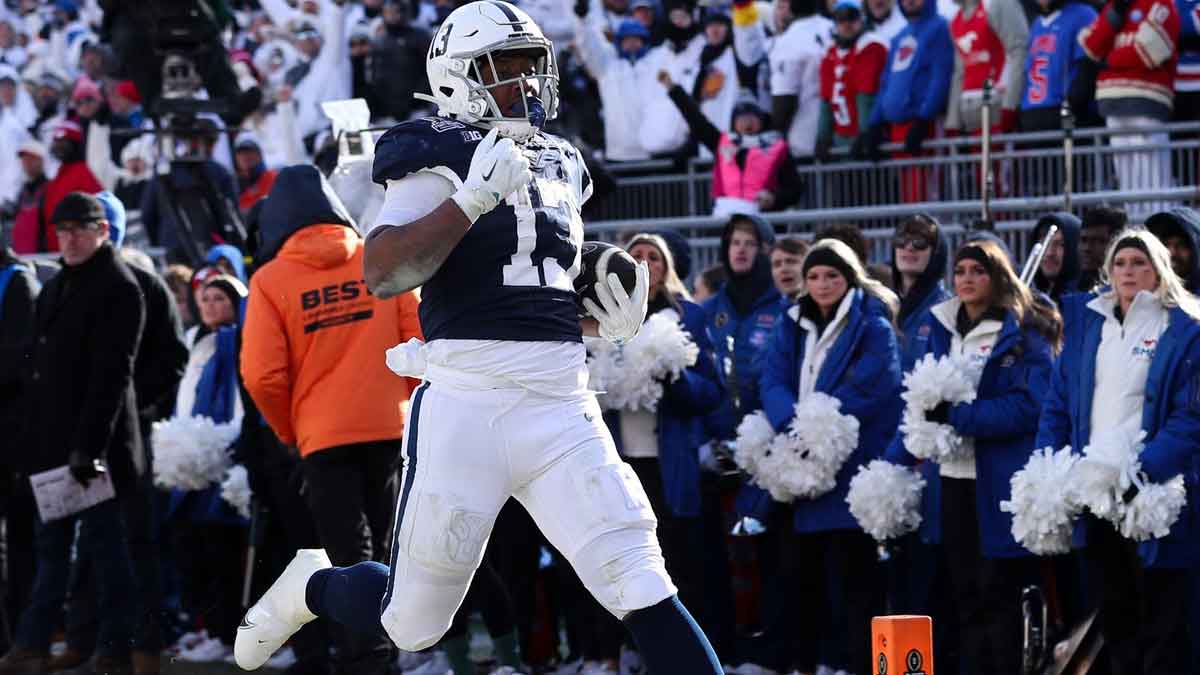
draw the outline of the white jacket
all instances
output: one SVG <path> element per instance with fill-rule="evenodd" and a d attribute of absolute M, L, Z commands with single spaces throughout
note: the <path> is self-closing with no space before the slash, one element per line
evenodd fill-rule
<path fill-rule="evenodd" d="M 788 311 L 790 317 L 797 319 L 799 326 L 806 331 L 806 341 L 803 359 L 800 365 L 800 374 L 798 399 L 802 400 L 815 390 L 815 385 L 825 361 L 833 345 L 844 329 L 847 321 L 846 317 L 856 298 L 864 292 L 858 288 L 853 288 L 848 291 L 839 305 L 837 311 L 819 337 L 817 327 L 809 318 L 799 316 L 800 305 L 794 305 Z"/>
<path fill-rule="evenodd" d="M 653 49 L 635 63 L 620 57 L 615 46 L 607 40 L 601 32 L 587 22 L 576 19 L 576 47 L 583 63 L 599 86 L 605 130 L 606 159 L 612 161 L 632 161 L 650 159 L 650 153 L 641 141 L 641 130 L 655 131 L 645 118 L 648 102 L 665 95 L 663 87 L 657 80 L 657 74 L 660 69 L 661 52 Z"/>
<path fill-rule="evenodd" d="M 1114 433 L 1126 434 L 1131 438 L 1140 431 L 1148 372 L 1160 337 L 1168 326 L 1169 312 L 1154 294 L 1143 290 L 1135 297 L 1123 322 L 1118 322 L 1115 315 L 1116 298 L 1110 294 L 1100 295 L 1089 302 L 1087 308 L 1104 316 L 1101 339 L 1096 355 L 1095 386 L 1091 411 L 1091 438 Z"/>
<path fill-rule="evenodd" d="M 793 157 L 812 156 L 815 144 L 821 108 L 820 87 L 820 65 L 831 42 L 832 22 L 818 14 L 794 20 L 786 32 L 774 41 L 769 57 L 771 72 L 770 86 L 772 96 L 797 96 L 797 110 L 789 127 L 787 135 L 789 149 Z"/>
<path fill-rule="evenodd" d="M 644 100 L 643 124 L 638 128 L 638 142 L 648 153 L 655 154 L 675 152 L 686 144 L 690 135 L 690 130 L 686 121 L 667 93 L 667 89 L 659 84 Z M 699 71 L 699 58 L 705 42 L 703 35 L 697 35 L 679 52 L 674 51 L 668 42 L 650 50 L 642 60 L 648 59 L 670 75 L 672 81 L 689 93 L 693 90 Z"/>

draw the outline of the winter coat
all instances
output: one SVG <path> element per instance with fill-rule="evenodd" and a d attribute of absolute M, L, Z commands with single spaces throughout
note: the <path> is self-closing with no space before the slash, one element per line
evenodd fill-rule
<path fill-rule="evenodd" d="M 1078 255 L 1078 244 L 1080 236 L 1081 222 L 1078 217 L 1068 213 L 1055 213 L 1040 218 L 1034 230 L 1036 236 L 1030 244 L 1031 248 L 1039 243 L 1049 225 L 1053 224 L 1058 227 L 1064 238 L 1064 250 L 1062 268 L 1053 283 L 1045 278 L 1040 268 L 1035 273 L 1032 285 L 1034 289 L 1045 294 L 1057 304 L 1064 295 L 1080 291 L 1081 270 Z"/>
<path fill-rule="evenodd" d="M 950 409 L 948 422 L 958 433 L 973 438 L 975 451 L 977 515 L 982 553 L 987 558 L 1030 556 L 1030 552 L 1015 541 L 1011 533 L 1012 516 L 1000 510 L 1000 502 L 1011 498 L 1011 476 L 1026 464 L 1033 451 L 1038 417 L 1051 369 L 1052 351 L 1044 337 L 1035 328 L 1018 326 L 1015 316 L 1008 313 L 982 372 L 974 402 L 954 405 Z M 936 470 L 922 472 L 928 482 L 923 495 L 922 538 L 931 543 L 941 541 L 940 478 Z M 954 335 L 930 311 L 918 332 L 928 336 L 924 353 L 939 358 L 949 353 Z M 903 434 L 897 430 L 886 454 L 887 461 L 911 466 L 918 462 L 905 448 Z"/>
<path fill-rule="evenodd" d="M 1196 293 L 1200 290 L 1200 213 L 1191 208 L 1183 207 L 1177 207 L 1168 211 L 1155 214 L 1145 220 L 1145 226 L 1161 240 L 1165 240 L 1166 234 L 1181 233 L 1186 237 L 1191 246 L 1192 258 L 1192 268 L 1186 276 L 1181 279 L 1185 287 L 1189 292 Z"/>
<path fill-rule="evenodd" d="M 1103 65 L 1097 78 L 1095 97 L 1103 117 L 1123 116 L 1148 116 L 1163 121 L 1170 120 L 1174 96 L 1173 87 L 1178 50 L 1180 18 L 1174 3 L 1157 0 L 1133 0 L 1124 17 L 1117 14 L 1111 2 L 1107 4 L 1093 22 L 1080 33 L 1079 40 L 1090 59 Z"/>
<path fill-rule="evenodd" d="M 949 256 L 949 241 L 939 229 L 938 241 L 928 264 L 907 294 L 902 297 L 897 322 L 900 330 L 898 336 L 902 372 L 907 373 L 927 349 L 928 333 L 921 335 L 918 329 L 928 318 L 927 313 L 932 307 L 949 298 L 951 294 L 946 290 L 944 280 L 946 267 Z M 900 288 L 900 275 L 893 259 L 893 272 L 894 288 Z"/>
<path fill-rule="evenodd" d="M 1188 507 L 1166 537 L 1139 544 L 1139 550 L 1144 566 L 1158 568 L 1186 568 L 1196 560 L 1192 541 L 1195 536 L 1194 490 L 1198 488 L 1194 467 L 1200 428 L 1200 409 L 1197 392 L 1200 358 L 1200 323 L 1177 308 L 1170 308 L 1167 328 L 1159 338 L 1150 366 L 1142 415 L 1142 428 L 1146 433 L 1145 446 L 1140 456 L 1143 470 L 1152 482 L 1164 482 L 1181 473 L 1188 475 Z M 1037 447 L 1061 448 L 1069 445 L 1079 453 L 1091 440 L 1092 399 L 1095 389 L 1096 356 L 1100 344 L 1104 317 L 1086 306 L 1097 295 L 1090 293 L 1072 296 L 1063 301 L 1061 309 L 1064 320 L 1064 349 L 1054 369 L 1039 421 Z"/>
<path fill-rule="evenodd" d="M 418 298 L 412 291 L 384 301 L 370 294 L 362 278 L 364 243 L 339 204 L 329 201 L 332 191 L 317 169 L 310 165 L 284 168 L 264 206 L 260 220 L 264 254 L 272 258 L 252 276 L 241 353 L 241 373 L 255 404 L 283 444 L 298 446 L 303 456 L 333 446 L 402 438 L 404 409 L 415 382 L 395 376 L 383 366 L 386 349 L 421 335 L 417 314 Z"/>
<path fill-rule="evenodd" d="M 145 305 L 145 327 L 134 368 L 135 391 L 139 410 L 146 411 L 154 420 L 165 416 L 170 410 L 174 395 L 188 359 L 188 349 L 183 339 L 182 322 L 173 296 L 162 277 L 135 265 L 127 265 L 141 290 Z"/>
<path fill-rule="evenodd" d="M 700 349 L 696 364 L 682 372 L 678 380 L 666 384 L 657 411 L 658 459 L 661 471 L 665 501 L 675 517 L 698 517 L 701 512 L 701 472 L 698 450 L 703 441 L 703 415 L 711 411 L 721 402 L 721 392 L 711 344 L 706 336 L 704 311 L 699 305 L 681 299 L 682 310 L 681 323 Z M 623 452 L 619 414 L 611 412 L 604 415 L 619 452 Z"/>
<path fill-rule="evenodd" d="M 788 149 L 794 157 L 807 157 L 813 154 L 818 128 L 821 106 L 821 63 L 829 46 L 833 26 L 830 19 L 815 14 L 793 20 L 785 31 L 774 41 L 769 56 L 771 67 L 770 88 L 773 96 L 796 96 L 798 108 L 787 130 Z"/>
<path fill-rule="evenodd" d="M 40 286 L 31 268 L 20 261 L 10 249 L 0 249 L 0 427 L 11 432 L 20 428 L 23 415 L 22 402 L 28 394 L 21 377 L 29 345 L 32 340 L 36 301 Z M 0 463 L 12 462 L 12 457 L 0 458 Z"/>
<path fill-rule="evenodd" d="M 947 21 L 937 13 L 936 2 L 926 0 L 918 17 L 910 17 L 908 24 L 891 42 L 880 88 L 880 95 L 872 112 L 870 127 L 888 123 L 898 124 L 917 120 L 933 120 L 945 110 L 950 88 L 955 55 Z"/>
<path fill-rule="evenodd" d="M 18 241 L 27 242 L 28 238 L 16 232 L 13 233 L 14 249 L 19 253 L 56 252 L 60 250 L 56 232 L 50 220 L 59 202 L 70 193 L 78 191 L 94 194 L 104 189 L 83 161 L 63 163 L 55 176 L 46 186 L 43 200 L 39 208 L 38 231 L 34 233 L 34 247 L 31 251 L 24 242 L 20 247 L 15 246 Z"/>
<path fill-rule="evenodd" d="M 900 388 L 901 376 L 896 336 L 882 303 L 858 289 L 851 289 L 855 295 L 847 313 L 844 327 L 834 341 L 820 367 L 815 384 L 815 391 L 830 395 L 841 402 L 841 413 L 853 416 L 860 421 L 859 444 L 838 473 L 836 488 L 815 499 L 801 499 L 793 503 L 796 532 L 806 533 L 859 528 L 846 503 L 850 480 L 861 466 L 880 456 L 890 440 L 899 421 L 901 409 Z M 805 361 L 807 330 L 798 323 L 799 309 L 796 305 L 778 325 L 765 352 L 760 384 L 764 413 L 778 432 L 785 431 L 792 419 L 800 385 L 801 367 Z"/>
<path fill-rule="evenodd" d="M 1029 34 L 1028 22 L 1017 0 L 962 0 L 960 8 L 950 24 L 951 37 L 956 47 L 955 67 L 945 125 L 949 129 L 975 130 L 981 126 L 982 95 L 985 81 L 991 79 L 996 89 L 993 97 L 991 125 L 998 126 L 1000 119 L 996 114 L 1000 109 L 1014 111 L 1019 107 L 1024 80 L 1022 66 L 1025 60 Z"/>
<path fill-rule="evenodd" d="M 31 474 L 65 465 L 72 450 L 106 462 L 118 491 L 135 477 L 133 458 L 142 452 L 134 384 L 134 367 L 145 322 L 145 304 L 135 278 L 110 244 L 103 244 L 91 258 L 79 266 L 66 267 L 45 285 L 37 300 L 34 339 L 26 373 L 26 442 L 20 446 L 24 469 Z"/>

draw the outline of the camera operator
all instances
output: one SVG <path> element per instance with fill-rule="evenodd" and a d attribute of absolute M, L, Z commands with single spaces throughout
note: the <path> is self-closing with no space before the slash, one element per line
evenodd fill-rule
<path fill-rule="evenodd" d="M 240 248 L 244 243 L 235 232 L 239 229 L 234 222 L 235 215 L 229 208 L 238 202 L 234 179 L 228 169 L 213 160 L 213 150 L 219 137 L 217 126 L 211 119 L 199 118 L 190 123 L 183 119 L 173 132 L 186 147 L 182 148 L 183 156 L 172 162 L 169 173 L 153 175 L 143 194 L 141 208 L 143 225 L 152 244 L 165 247 L 169 261 L 196 264 L 207 250 L 215 244 L 228 243 Z M 180 214 L 187 219 L 181 223 Z"/>

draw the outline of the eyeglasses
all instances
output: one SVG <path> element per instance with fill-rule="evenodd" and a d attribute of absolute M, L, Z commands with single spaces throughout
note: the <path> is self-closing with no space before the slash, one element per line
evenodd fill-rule
<path fill-rule="evenodd" d="M 94 231 L 99 229 L 99 223 L 95 221 L 84 222 L 82 221 L 63 221 L 53 224 L 57 234 L 72 234 L 87 231 Z"/>
<path fill-rule="evenodd" d="M 931 248 L 930 242 L 926 238 L 911 236 L 898 236 L 893 239 L 893 247 L 896 249 L 902 249 L 909 246 L 918 251 L 923 251 Z"/>

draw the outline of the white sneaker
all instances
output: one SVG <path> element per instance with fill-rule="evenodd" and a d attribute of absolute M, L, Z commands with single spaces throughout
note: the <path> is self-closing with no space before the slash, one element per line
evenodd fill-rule
<path fill-rule="evenodd" d="M 317 618 L 307 607 L 305 598 L 307 582 L 315 572 L 332 566 L 324 549 L 301 549 L 279 577 L 259 600 L 247 612 L 238 628 L 234 649 L 237 665 L 245 670 L 254 670 L 262 666 L 301 626 Z"/>
<path fill-rule="evenodd" d="M 414 669 L 404 671 L 404 675 L 454 675 L 453 670 L 445 653 L 441 651 L 436 651 L 430 660 Z"/>
<path fill-rule="evenodd" d="M 231 648 L 216 638 L 211 638 L 201 642 L 190 649 L 182 651 L 175 657 L 181 661 L 196 663 L 206 663 L 219 662 L 232 652 Z"/>
<path fill-rule="evenodd" d="M 286 646 L 277 652 L 264 663 L 266 667 L 279 670 L 285 670 L 295 664 L 297 660 L 295 653 L 291 647 Z"/>

